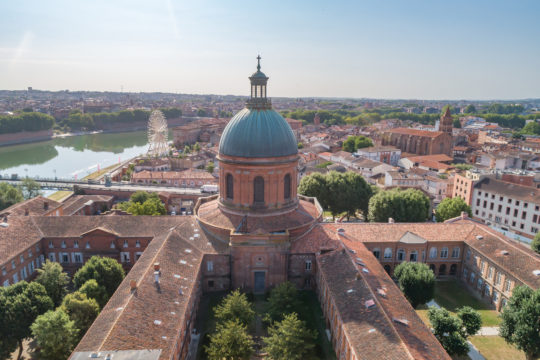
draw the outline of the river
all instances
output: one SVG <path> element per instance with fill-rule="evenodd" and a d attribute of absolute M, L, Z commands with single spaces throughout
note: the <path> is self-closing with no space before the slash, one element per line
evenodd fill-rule
<path fill-rule="evenodd" d="M 147 142 L 147 136 L 145 131 L 123 133 L 104 133 L 58 138 L 49 141 L 0 147 L 0 172 L 2 176 L 14 174 L 21 176 L 57 177 L 62 178 L 79 179 L 97 170 L 128 159 L 146 152 L 148 147 Z"/>

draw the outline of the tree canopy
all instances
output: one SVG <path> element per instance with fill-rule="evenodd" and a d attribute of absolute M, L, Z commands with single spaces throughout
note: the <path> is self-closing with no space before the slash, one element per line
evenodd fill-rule
<path fill-rule="evenodd" d="M 394 270 L 394 276 L 398 279 L 399 287 L 414 308 L 421 304 L 424 304 L 433 298 L 435 289 L 435 277 L 433 272 L 425 263 L 411 262 L 401 262 Z"/>
<path fill-rule="evenodd" d="M 217 327 L 216 332 L 210 336 L 210 343 L 205 348 L 208 358 L 211 360 L 234 359 L 235 360 L 248 359 L 252 353 L 254 343 L 247 330 L 247 325 L 243 324 L 238 320 L 228 320 L 223 323 L 218 324 Z"/>
<path fill-rule="evenodd" d="M 344 212 L 349 216 L 354 216 L 359 209 L 365 216 L 368 211 L 369 200 L 373 193 L 372 189 L 366 182 L 361 175 L 353 172 L 340 173 L 332 171 L 324 175 L 316 173 L 303 177 L 298 188 L 299 193 L 306 196 L 316 197 L 323 208 L 328 210 L 335 216 Z"/>
<path fill-rule="evenodd" d="M 38 131 L 51 129 L 55 122 L 54 118 L 52 116 L 38 112 L 22 112 L 14 115 L 0 115 L 0 134 L 13 133 L 24 131 Z"/>
<path fill-rule="evenodd" d="M 362 148 L 369 147 L 373 146 L 373 143 L 371 139 L 364 136 L 358 136 L 352 135 L 354 136 L 349 136 L 344 142 L 342 147 L 344 151 L 346 151 L 352 153 L 356 151 L 357 149 Z"/>
<path fill-rule="evenodd" d="M 19 188 L 11 185 L 5 182 L 0 182 L 0 211 L 24 200 L 23 194 Z"/>
<path fill-rule="evenodd" d="M 395 222 L 424 222 L 430 217 L 430 200 L 424 193 L 419 190 L 413 189 L 402 190 L 397 188 L 389 190 L 380 191 L 369 199 L 369 208 L 368 219 L 372 222 L 387 222 L 389 218 L 393 218 Z"/>
<path fill-rule="evenodd" d="M 249 302 L 245 293 L 241 293 L 239 290 L 235 290 L 225 297 L 219 305 L 214 308 L 215 317 L 222 323 L 232 320 L 237 320 L 244 325 L 249 325 L 255 316 L 252 304 Z"/>
<path fill-rule="evenodd" d="M 437 222 L 443 222 L 449 219 L 457 217 L 461 215 L 461 212 L 466 212 L 469 217 L 472 216 L 472 212 L 470 206 L 466 204 L 462 198 L 458 197 L 448 198 L 443 199 L 436 209 L 435 215 Z"/>
<path fill-rule="evenodd" d="M 129 201 L 118 204 L 119 208 L 133 215 L 152 215 L 150 216 L 166 215 L 167 211 L 163 203 L 160 199 L 157 193 L 149 193 L 142 191 L 136 191 L 131 197 Z"/>
<path fill-rule="evenodd" d="M 521 134 L 528 135 L 540 135 L 540 125 L 539 123 L 535 121 L 531 121 L 524 126 L 521 131 Z"/>
<path fill-rule="evenodd" d="M 79 335 L 81 339 L 95 319 L 99 315 L 100 308 L 96 300 L 88 297 L 83 292 L 76 291 L 67 295 L 66 295 L 62 302 L 61 308 L 69 317 L 75 323 L 75 327 L 79 330 Z"/>
<path fill-rule="evenodd" d="M 531 244 L 531 249 L 537 253 L 540 254 L 540 233 L 537 233 L 534 238 Z"/>
<path fill-rule="evenodd" d="M 469 346 L 467 342 L 467 334 L 464 329 L 462 320 L 460 318 L 452 316 L 449 311 L 443 308 L 439 308 L 431 307 L 428 312 L 428 317 L 432 327 L 435 336 L 449 355 L 463 355 L 467 354 L 469 350 Z"/>
<path fill-rule="evenodd" d="M 316 331 L 309 330 L 304 322 L 298 319 L 297 314 L 293 312 L 284 316 L 283 320 L 272 325 L 268 330 L 268 336 L 263 339 L 265 345 L 264 349 L 269 355 L 272 360 L 299 360 L 309 358 L 313 353 L 315 346 L 315 340 L 317 335 Z"/>
<path fill-rule="evenodd" d="M 59 263 L 46 260 L 42 267 L 37 269 L 38 275 L 35 280 L 36 282 L 42 284 L 55 306 L 60 305 L 64 296 L 67 292 L 67 286 L 69 283 L 69 277 L 67 273 L 63 272 L 63 268 Z"/>
<path fill-rule="evenodd" d="M 106 257 L 93 256 L 76 272 L 73 278 L 73 282 L 76 288 L 81 288 L 88 280 L 93 279 L 100 285 L 102 285 L 106 290 L 108 298 L 110 298 L 124 278 L 125 273 L 121 265 L 114 259 Z"/>
<path fill-rule="evenodd" d="M 79 292 L 84 294 L 90 299 L 95 299 L 101 308 L 105 306 L 107 302 L 109 297 L 106 288 L 102 285 L 98 284 L 95 279 L 89 279 L 79 288 Z"/>
<path fill-rule="evenodd" d="M 2 339 L 0 345 L 8 347 L 0 349 L 0 353 L 11 352 L 15 350 L 17 343 L 19 347 L 19 359 L 23 350 L 23 340 L 31 335 L 30 327 L 38 316 L 53 308 L 53 303 L 43 286 L 36 282 L 27 283 L 26 281 L 21 281 L 17 283 L 6 287 L 0 288 L 0 325 L 0 339 Z"/>
<path fill-rule="evenodd" d="M 271 290 L 268 299 L 268 314 L 271 320 L 280 320 L 283 316 L 297 311 L 299 304 L 297 287 L 288 281 L 278 285 Z"/>
<path fill-rule="evenodd" d="M 514 288 L 510 299 L 501 314 L 502 322 L 499 330 L 500 336 L 504 338 L 506 342 L 512 344 L 517 348 L 525 353 L 527 360 L 533 360 L 540 355 L 540 289 L 534 290 L 526 286 L 519 286 Z"/>
<path fill-rule="evenodd" d="M 44 314 L 39 316 L 31 326 L 32 334 L 40 349 L 40 358 L 47 360 L 67 359 L 77 344 L 78 338 L 78 331 L 73 320 L 70 320 L 69 316 L 61 309 L 53 310 L 49 311 Z"/>

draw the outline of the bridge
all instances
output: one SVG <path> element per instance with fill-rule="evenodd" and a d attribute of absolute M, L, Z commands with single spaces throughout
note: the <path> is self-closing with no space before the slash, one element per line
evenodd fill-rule
<path fill-rule="evenodd" d="M 75 190 L 75 188 L 86 190 L 104 190 L 112 192 L 116 191 L 125 192 L 145 191 L 148 192 L 166 192 L 174 194 L 182 195 L 199 196 L 204 195 L 200 189 L 186 188 L 181 188 L 173 186 L 168 186 L 161 184 L 135 184 L 120 182 L 114 182 L 106 183 L 93 180 L 78 180 L 58 178 L 51 178 L 29 177 L 40 185 L 42 189 Z M 0 178 L 0 182 L 6 182 L 15 185 L 20 185 L 25 178 L 20 178 Z"/>

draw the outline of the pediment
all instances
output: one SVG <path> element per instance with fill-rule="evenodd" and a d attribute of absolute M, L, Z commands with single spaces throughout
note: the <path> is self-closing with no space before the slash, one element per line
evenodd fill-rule
<path fill-rule="evenodd" d="M 399 240 L 400 243 L 411 244 L 424 244 L 428 241 L 427 240 L 414 233 L 407 231 Z"/>
<path fill-rule="evenodd" d="M 100 227 L 98 227 L 90 230 L 80 235 L 81 237 L 92 236 L 112 236 L 117 237 L 120 235 L 119 234 L 111 230 Z"/>

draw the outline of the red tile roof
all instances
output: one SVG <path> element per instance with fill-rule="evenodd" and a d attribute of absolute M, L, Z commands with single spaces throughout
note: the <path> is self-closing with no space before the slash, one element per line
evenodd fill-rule
<path fill-rule="evenodd" d="M 387 132 L 392 133 L 407 135 L 411 135 L 423 137 L 427 137 L 434 138 L 444 134 L 443 132 L 437 131 L 431 131 L 421 130 L 409 128 L 396 128 L 392 129 L 386 130 Z"/>

